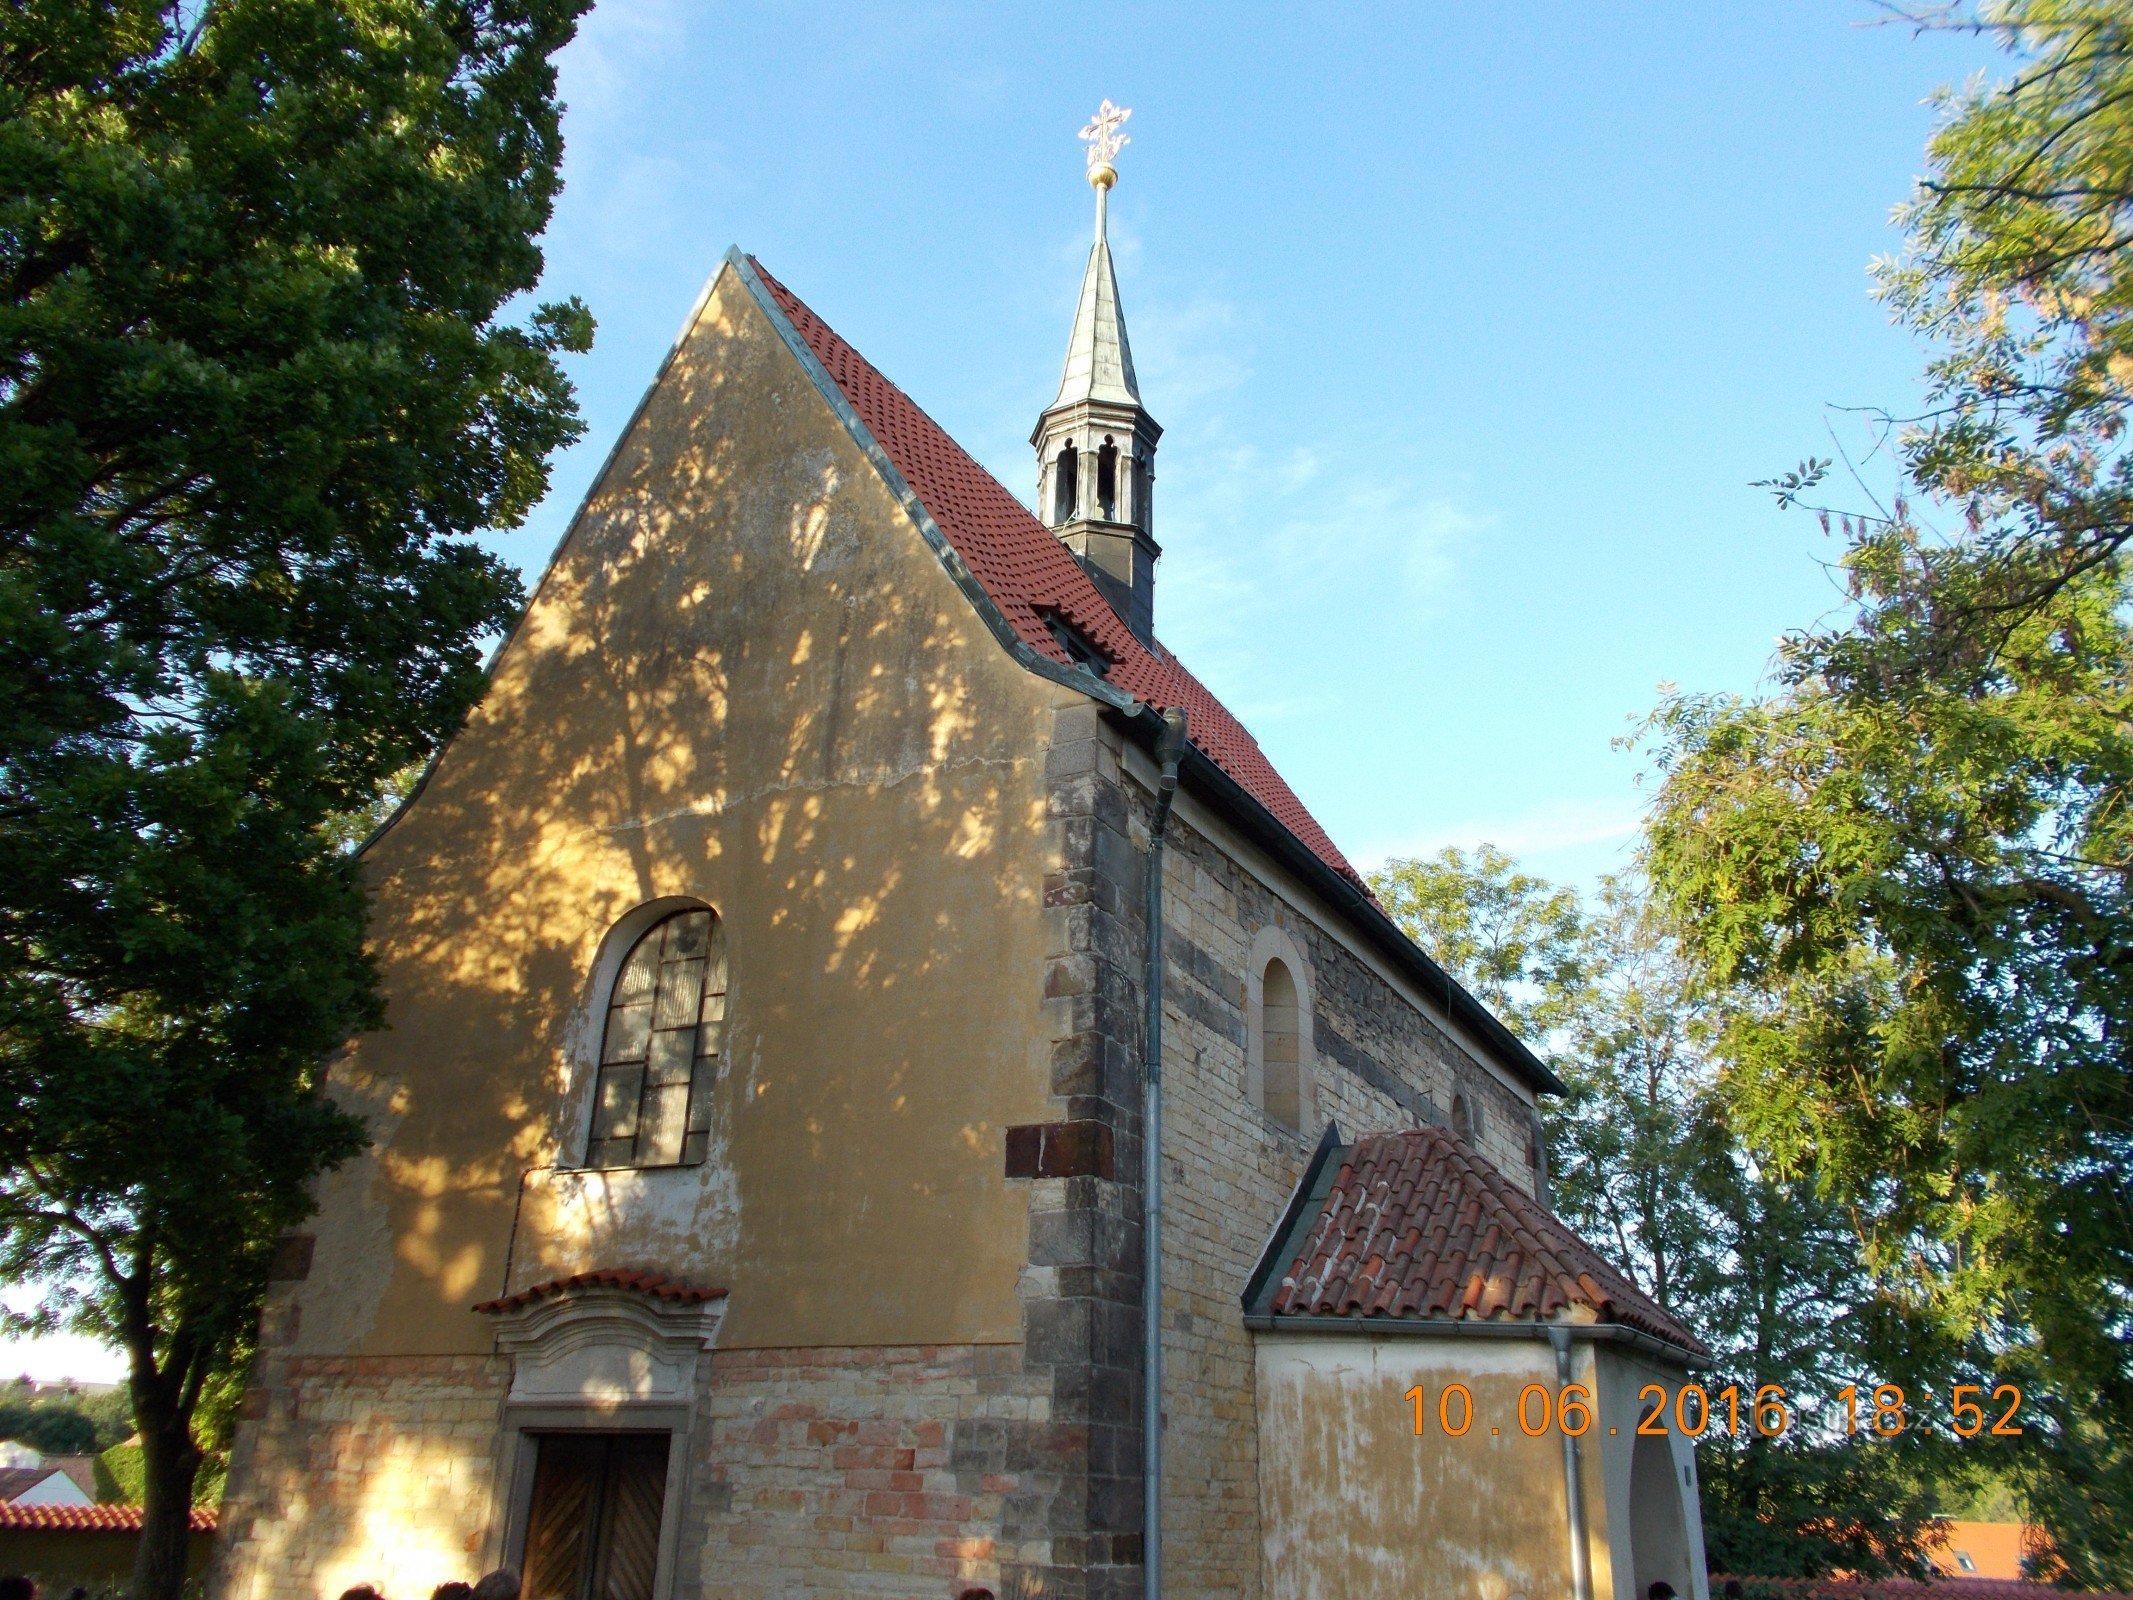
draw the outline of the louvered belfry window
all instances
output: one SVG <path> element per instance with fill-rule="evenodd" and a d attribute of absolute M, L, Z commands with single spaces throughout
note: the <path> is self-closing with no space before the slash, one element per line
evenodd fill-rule
<path fill-rule="evenodd" d="M 713 912 L 701 908 L 670 915 L 646 932 L 630 949 L 616 978 L 605 1022 L 588 1160 L 595 1167 L 651 1167 L 700 1162 L 706 1155 L 712 1092 L 724 1043 L 727 993 L 727 959 L 721 923 Z"/>

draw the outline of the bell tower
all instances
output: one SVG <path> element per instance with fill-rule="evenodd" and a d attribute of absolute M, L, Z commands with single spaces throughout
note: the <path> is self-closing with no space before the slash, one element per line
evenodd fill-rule
<path fill-rule="evenodd" d="M 1132 112 L 1106 101 L 1080 137 L 1087 142 L 1087 177 L 1096 194 L 1095 230 L 1057 396 L 1041 414 L 1031 437 L 1038 459 L 1037 505 L 1041 518 L 1071 550 L 1134 633 L 1146 643 L 1152 638 L 1153 576 L 1160 550 L 1151 533 L 1152 465 L 1161 429 L 1141 403 L 1106 234 L 1108 193 L 1118 178 L 1113 159 L 1129 140 L 1119 129 Z"/>

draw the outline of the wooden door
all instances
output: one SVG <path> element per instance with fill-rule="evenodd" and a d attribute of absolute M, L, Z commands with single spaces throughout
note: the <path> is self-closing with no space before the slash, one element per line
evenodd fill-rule
<path fill-rule="evenodd" d="M 535 1435 L 536 1465 L 522 1567 L 524 1600 L 651 1600 L 657 1564 L 669 1447 L 667 1434 L 583 1432 Z"/>

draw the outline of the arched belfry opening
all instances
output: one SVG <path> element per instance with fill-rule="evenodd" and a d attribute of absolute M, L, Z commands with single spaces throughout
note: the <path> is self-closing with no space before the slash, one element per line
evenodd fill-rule
<path fill-rule="evenodd" d="M 1059 451 L 1053 470 L 1053 512 L 1051 520 L 1056 527 L 1074 519 L 1079 510 L 1079 452 L 1072 442 L 1067 442 Z"/>
<path fill-rule="evenodd" d="M 1095 237 L 1084 276 L 1057 396 L 1040 416 L 1031 437 L 1039 463 L 1039 506 L 1044 518 L 1073 553 L 1129 627 L 1145 641 L 1152 639 L 1154 568 L 1161 551 L 1153 538 L 1149 514 L 1154 454 L 1161 430 L 1141 403 L 1106 232 L 1108 194 L 1117 177 L 1110 160 L 1092 160 L 1088 175 L 1097 197 Z"/>

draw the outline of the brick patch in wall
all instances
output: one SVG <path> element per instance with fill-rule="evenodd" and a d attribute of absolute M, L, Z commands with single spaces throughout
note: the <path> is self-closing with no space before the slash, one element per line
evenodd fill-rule
<path fill-rule="evenodd" d="M 1101 1120 L 1086 1119 L 1011 1127 L 1006 1130 L 1005 1176 L 1012 1179 L 1088 1177 L 1111 1178 L 1114 1174 L 1114 1141 L 1111 1126 Z"/>

